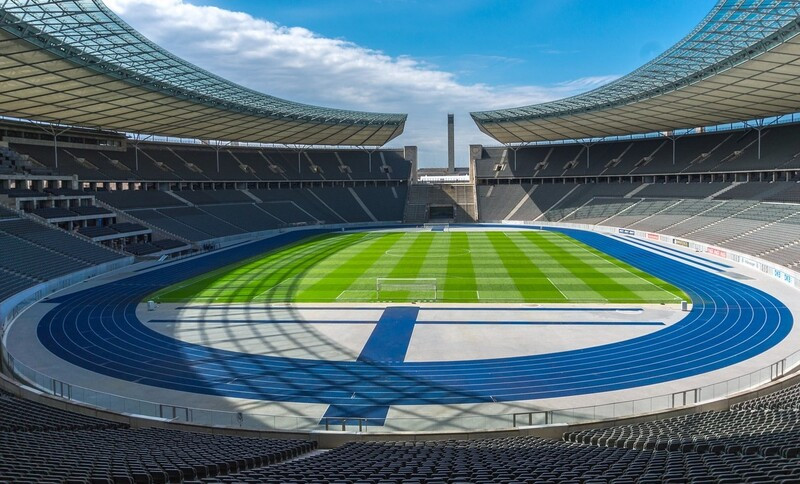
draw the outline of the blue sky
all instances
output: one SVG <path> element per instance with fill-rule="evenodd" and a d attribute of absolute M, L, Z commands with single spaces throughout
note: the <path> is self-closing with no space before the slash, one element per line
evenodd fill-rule
<path fill-rule="evenodd" d="M 435 166 L 446 161 L 445 112 L 456 112 L 458 162 L 464 165 L 469 143 L 497 144 L 477 131 L 468 116 L 469 111 L 522 105 L 550 100 L 594 88 L 644 64 L 687 34 L 713 6 L 714 0 L 552 0 L 548 1 L 498 0 L 280 0 L 258 1 L 232 0 L 107 0 L 108 5 L 141 32 L 177 55 L 232 80 L 267 93 L 297 101 L 343 108 L 409 113 L 406 134 L 389 145 L 419 145 L 422 164 Z"/>
<path fill-rule="evenodd" d="M 457 73 L 463 82 L 489 82 L 495 84 L 557 83 L 590 76 L 626 73 L 653 58 L 688 33 L 715 4 L 714 0 L 422 0 L 271 0 L 267 1 L 217 0 L 204 3 L 230 9 L 239 10 L 289 26 L 302 26 L 327 37 L 342 38 L 396 56 L 407 55 L 426 60 L 442 68 Z"/>

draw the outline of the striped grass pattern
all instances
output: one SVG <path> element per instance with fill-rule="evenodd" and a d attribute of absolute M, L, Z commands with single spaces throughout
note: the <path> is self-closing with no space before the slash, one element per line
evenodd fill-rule
<path fill-rule="evenodd" d="M 529 231 L 464 232 L 367 232 L 319 236 L 203 275 L 164 289 L 149 297 L 161 302 L 240 303 L 245 302 L 377 302 L 376 279 L 381 278 L 436 278 L 438 302 L 530 303 L 674 303 L 688 298 L 680 289 L 560 233 Z M 413 289 L 380 293 L 380 302 L 403 302 L 431 299 L 431 290 L 423 289 L 417 292 Z"/>

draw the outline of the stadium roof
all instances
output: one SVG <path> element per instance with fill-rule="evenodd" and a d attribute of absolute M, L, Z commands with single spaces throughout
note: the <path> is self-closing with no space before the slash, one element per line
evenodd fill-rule
<path fill-rule="evenodd" d="M 271 143 L 380 146 L 402 133 L 407 115 L 373 113 L 331 109 L 287 101 L 245 88 L 197 67 L 167 52 L 145 38 L 113 13 L 99 0 L 0 0 L 0 115 L 70 125 L 187 138 Z"/>
<path fill-rule="evenodd" d="M 482 132 L 504 143 L 593 138 L 700 127 L 774 116 L 800 111 L 800 20 L 800 3 L 796 0 L 721 0 L 691 33 L 658 57 L 635 71 L 611 83 L 583 94 L 552 102 L 516 108 L 470 113 Z"/>

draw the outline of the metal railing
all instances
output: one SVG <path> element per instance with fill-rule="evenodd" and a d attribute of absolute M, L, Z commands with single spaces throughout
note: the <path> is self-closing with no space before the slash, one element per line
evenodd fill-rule
<path fill-rule="evenodd" d="M 800 350 L 769 365 L 741 376 L 681 391 L 642 398 L 588 406 L 557 409 L 534 408 L 506 413 L 455 412 L 451 417 L 421 416 L 378 419 L 362 417 L 332 417 L 297 415 L 277 415 L 264 413 L 187 407 L 173 403 L 149 401 L 95 390 L 57 380 L 25 365 L 3 348 L 5 369 L 19 380 L 45 393 L 105 410 L 132 415 L 211 426 L 265 430 L 300 431 L 333 430 L 365 432 L 408 431 L 464 431 L 495 430 L 526 426 L 539 426 L 580 423 L 617 419 L 658 412 L 705 403 L 753 389 L 781 378 L 800 364 Z"/>

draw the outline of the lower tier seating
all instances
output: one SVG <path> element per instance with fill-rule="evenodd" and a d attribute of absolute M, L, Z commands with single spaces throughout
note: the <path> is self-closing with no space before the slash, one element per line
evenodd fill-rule
<path fill-rule="evenodd" d="M 799 384 L 737 405 L 729 411 L 712 411 L 627 425 L 568 432 L 559 441 L 527 436 L 473 440 L 351 442 L 333 450 L 310 453 L 316 446 L 310 442 L 279 439 L 259 439 L 183 432 L 169 429 L 130 429 L 114 422 L 71 414 L 0 393 L 0 406 L 9 410 L 10 418 L 0 417 L 0 481 L 73 482 L 110 483 L 126 482 L 293 483 L 318 482 L 355 483 L 557 482 L 562 483 L 794 483 L 800 481 L 800 410 L 775 408 L 796 407 Z M 26 428 L 15 422 L 28 422 Z"/>
<path fill-rule="evenodd" d="M 746 200 L 731 198 L 731 193 L 757 194 L 780 192 L 784 193 L 798 184 L 791 182 L 777 182 L 773 183 L 752 182 L 736 184 L 715 183 L 709 184 L 638 184 L 624 183 L 602 184 L 486 185 L 478 186 L 479 213 L 482 221 L 489 222 L 501 220 L 562 222 L 604 225 L 656 232 L 690 239 L 753 255 L 789 267 L 800 266 L 800 205 L 796 203 L 776 202 L 769 197 L 759 196 Z M 709 198 L 697 199 L 690 196 L 693 188 Z M 717 197 L 711 197 L 707 185 L 712 185 Z M 554 196 L 553 187 L 560 187 Z M 671 196 L 670 188 L 676 188 Z"/>
<path fill-rule="evenodd" d="M 314 442 L 283 439 L 262 439 L 187 432 L 175 430 L 149 428 L 133 429 L 123 424 L 99 418 L 82 415 L 22 399 L 0 390 L 0 482 L 137 483 L 185 482 L 216 477 L 265 466 L 309 452 L 315 448 Z"/>
<path fill-rule="evenodd" d="M 402 220 L 407 191 L 405 184 L 392 187 L 321 187 L 298 189 L 262 189 L 246 192 L 239 190 L 187 191 L 174 192 L 178 198 L 156 191 L 130 192 L 130 199 L 126 198 L 126 192 L 107 193 L 99 192 L 97 196 L 118 208 L 143 221 L 169 233 L 197 242 L 214 238 L 276 229 L 298 225 L 326 223 L 395 222 Z M 189 206 L 182 203 L 179 198 L 192 201 L 196 206 Z"/>

